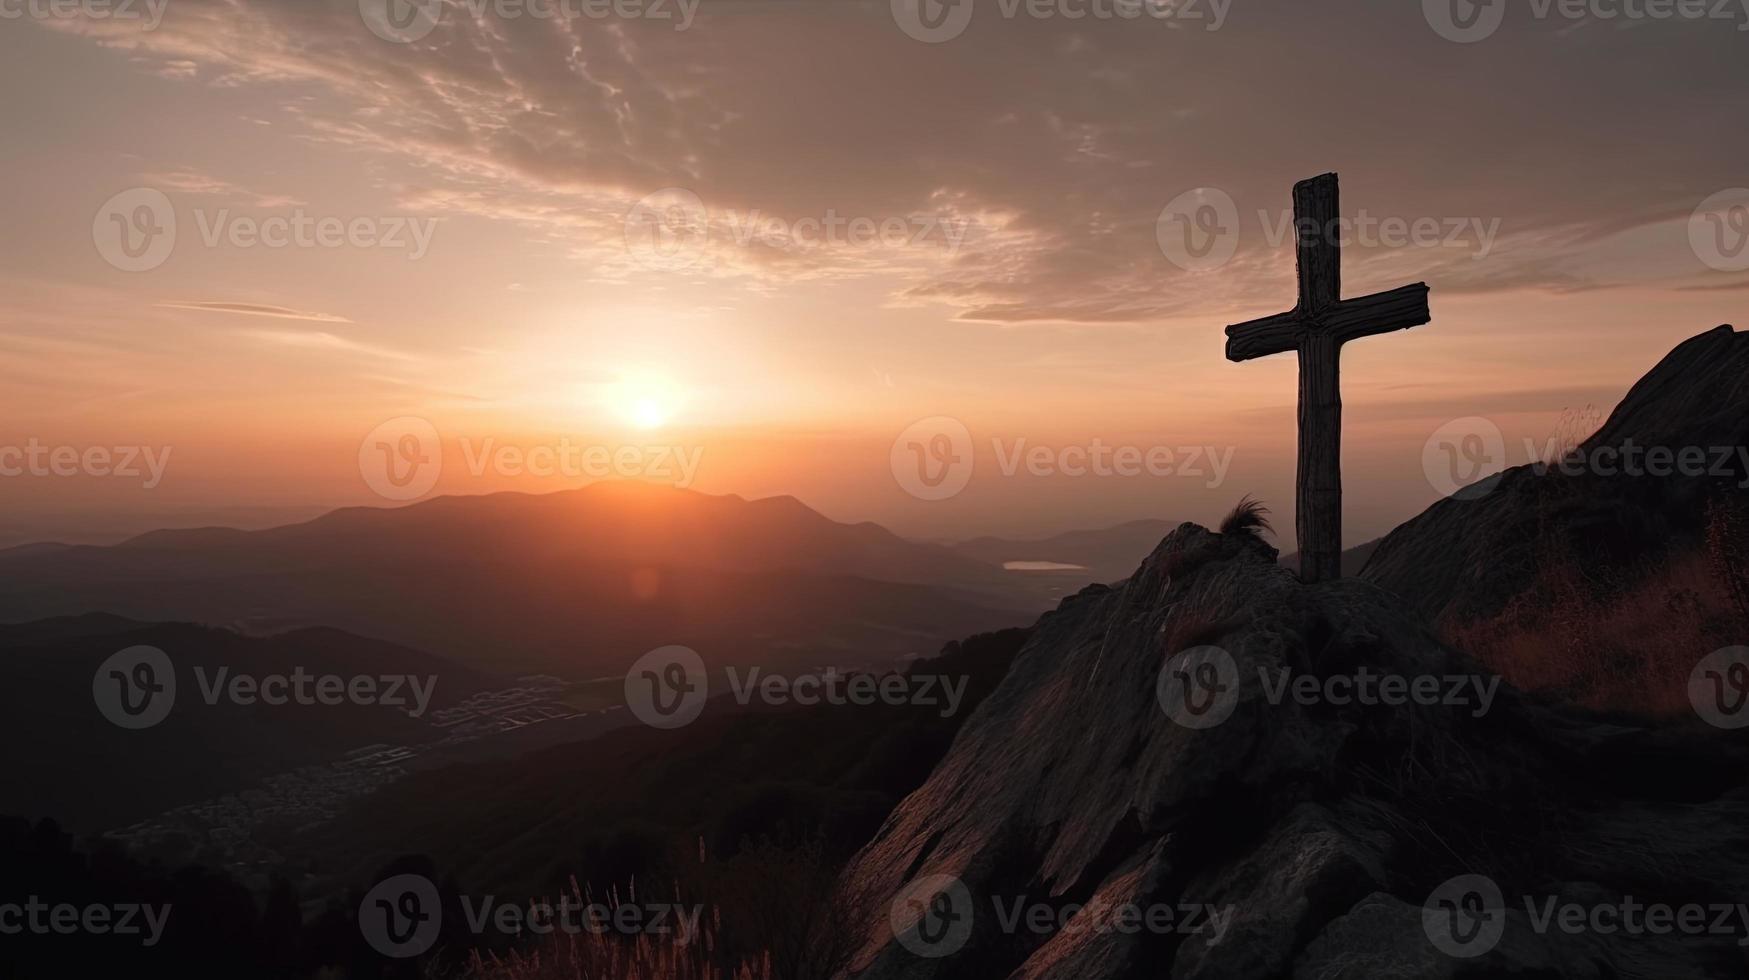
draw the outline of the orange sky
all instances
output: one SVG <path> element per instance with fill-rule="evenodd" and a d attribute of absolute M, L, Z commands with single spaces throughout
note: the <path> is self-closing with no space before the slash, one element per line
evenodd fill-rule
<path fill-rule="evenodd" d="M 1439 240 L 1398 244 L 1359 227 L 1345 258 L 1349 294 L 1428 280 L 1434 323 L 1345 350 L 1347 537 L 1372 538 L 1438 497 L 1422 465 L 1428 436 L 1458 417 L 1486 416 L 1504 432 L 1510 464 L 1555 432 L 1563 409 L 1605 410 L 1674 343 L 1735 317 L 1749 289 L 1744 263 L 1696 244 L 1708 201 L 1742 183 L 1745 35 L 1722 23 L 1514 22 L 1474 45 L 1446 41 L 1412 3 L 1339 12 L 1283 2 L 1232 5 L 1218 31 L 1190 20 L 1125 22 L 1010 19 L 982 0 L 965 34 L 937 44 L 908 37 L 886 4 L 703 2 L 692 24 L 468 15 L 460 6 L 411 44 L 376 37 L 353 3 L 176 0 L 156 26 L 84 19 L 0 22 L 0 75 L 13 93 L 0 143 L 9 228 L 0 245 L 0 447 L 146 448 L 165 461 L 161 478 L 41 471 L 0 476 L 0 542 L 104 539 L 158 525 L 270 523 L 345 504 L 388 504 L 360 469 L 385 421 L 412 416 L 437 431 L 443 466 L 427 493 L 559 489 L 601 472 L 555 462 L 569 448 L 659 471 L 658 456 L 696 464 L 645 475 L 711 492 L 795 495 L 831 516 L 933 537 L 1043 533 L 1147 516 L 1210 521 L 1245 492 L 1291 502 L 1294 374 L 1291 356 L 1235 365 L 1222 358 L 1222 326 L 1292 305 L 1292 248 L 1271 234 L 1297 178 L 1340 170 L 1345 213 L 1433 223 Z M 976 462 L 963 491 L 934 501 L 906 491 L 893 446 L 915 421 L 938 416 L 963 424 Z M 1216 188 L 1238 215 L 1230 261 L 1188 270 L 1161 213 L 1192 188 Z M 1063 473 L 1096 446 L 1225 460 L 1220 473 Z M 116 236 L 162 222 L 161 201 L 177 223 L 166 254 L 129 254 Z M 1340 52 L 1309 79 L 1306 51 Z M 1009 459 L 1043 446 L 1045 472 Z"/>

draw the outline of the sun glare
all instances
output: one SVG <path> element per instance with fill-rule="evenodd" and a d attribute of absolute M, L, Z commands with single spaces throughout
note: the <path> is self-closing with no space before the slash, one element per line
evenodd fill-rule
<path fill-rule="evenodd" d="M 664 424 L 669 418 L 669 409 L 654 398 L 640 398 L 632 405 L 629 419 L 640 428 L 650 429 L 657 428 Z"/>
<path fill-rule="evenodd" d="M 612 386 L 608 394 L 608 407 L 623 421 L 638 428 L 647 430 L 660 428 L 671 421 L 681 406 L 682 399 L 678 387 L 667 378 L 648 375 L 628 375 Z"/>

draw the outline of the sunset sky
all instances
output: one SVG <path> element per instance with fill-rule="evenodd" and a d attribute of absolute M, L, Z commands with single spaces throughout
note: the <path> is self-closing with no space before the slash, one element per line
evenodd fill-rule
<path fill-rule="evenodd" d="M 1273 233 L 1296 179 L 1340 171 L 1344 212 L 1434 223 L 1438 242 L 1347 247 L 1344 285 L 1349 296 L 1424 279 L 1432 285 L 1432 324 L 1350 345 L 1343 358 L 1348 543 L 1378 536 L 1440 496 L 1422 465 L 1428 437 L 1455 419 L 1480 415 L 1501 428 L 1511 464 L 1555 433 L 1563 410 L 1607 409 L 1674 344 L 1738 316 L 1749 295 L 1749 256 L 1696 246 L 1697 208 L 1749 183 L 1749 18 L 1648 21 L 1535 12 L 1515 2 L 1494 34 L 1467 44 L 1444 38 L 1423 2 L 1195 1 L 1139 18 L 1040 18 L 980 0 L 961 34 L 932 44 L 907 34 L 905 2 L 701 0 L 686 23 L 677 0 L 641 16 L 534 16 L 519 3 L 450 3 L 416 41 L 379 37 L 366 0 L 134 0 L 138 18 L 0 16 L 0 196 L 0 395 L 6 447 L 147 447 L 165 461 L 160 479 L 25 472 L 0 477 L 0 543 L 109 540 L 155 526 L 271 524 L 350 504 L 389 505 L 360 471 L 368 437 L 390 419 L 424 419 L 441 437 L 443 468 L 429 494 L 563 489 L 590 477 L 470 467 L 485 447 L 674 447 L 697 460 L 692 489 L 755 496 L 790 493 L 837 520 L 872 520 L 914 536 L 1033 535 L 1152 517 L 1210 522 L 1246 492 L 1264 497 L 1291 526 L 1296 362 L 1290 355 L 1236 365 L 1223 359 L 1223 326 L 1293 305 L 1292 247 Z M 1162 477 L 1005 473 L 1002 456 L 1023 438 L 1027 447 L 1212 448 L 1231 469 Z M 920 418 L 962 422 L 977 454 L 969 484 L 948 499 L 921 499 L 894 477 L 894 442 Z M 1161 210 L 1201 187 L 1233 201 L 1239 226 L 1231 261 L 1195 271 L 1174 260 Z M 118 255 L 114 235 L 150 227 L 158 194 L 177 225 L 168 255 Z M 251 237 L 275 222 L 324 222 L 344 239 L 268 246 Z"/>

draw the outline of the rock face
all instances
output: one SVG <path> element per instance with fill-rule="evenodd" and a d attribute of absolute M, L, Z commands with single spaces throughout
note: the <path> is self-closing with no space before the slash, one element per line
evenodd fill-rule
<path fill-rule="evenodd" d="M 868 907 L 866 944 L 848 975 L 869 980 L 1183 978 L 1492 976 L 1515 971 L 1550 977 L 1743 976 L 1745 958 L 1733 935 L 1681 939 L 1535 930 L 1524 902 L 1607 902 L 1732 903 L 1749 900 L 1749 805 L 1743 743 L 1712 731 L 1645 733 L 1531 701 L 1486 677 L 1374 584 L 1352 579 L 1305 587 L 1258 540 L 1179 526 L 1125 583 L 1088 588 L 1043 617 L 1002 684 L 977 710 L 927 783 L 900 805 L 844 874 L 844 890 Z M 1486 875 L 1504 897 L 1477 918 L 1427 918 L 1450 929 L 1501 921 L 1505 931 L 1488 950 L 1457 958 L 1434 946 L 1422 909 L 1444 882 L 1462 875 Z M 1311 684 L 1342 696 L 1342 677 L 1438 678 L 1429 698 L 1370 705 L 1291 693 Z M 1296 687 L 1278 695 L 1284 670 Z"/>
<path fill-rule="evenodd" d="M 1381 540 L 1360 576 L 1400 596 L 1436 624 L 1448 616 L 1460 621 L 1490 615 L 1531 587 L 1540 564 L 1570 559 L 1586 569 L 1628 577 L 1665 558 L 1698 551 L 1706 531 L 1709 505 L 1743 509 L 1749 494 L 1743 485 L 1749 474 L 1749 362 L 1749 335 L 1723 326 L 1681 343 L 1629 391 L 1602 428 L 1578 447 L 1579 457 L 1594 463 L 1568 472 L 1525 465 L 1506 470 L 1498 479 L 1440 501 Z M 1653 449 L 1702 452 L 1700 472 L 1643 473 L 1603 472 L 1627 468 L 1621 452 L 1631 447 L 1641 454 Z"/>

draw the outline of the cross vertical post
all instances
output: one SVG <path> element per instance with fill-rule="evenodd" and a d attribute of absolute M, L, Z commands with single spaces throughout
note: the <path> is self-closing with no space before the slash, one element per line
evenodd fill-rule
<path fill-rule="evenodd" d="M 1350 339 L 1414 327 L 1431 321 L 1427 287 L 1424 282 L 1351 300 L 1341 300 L 1338 177 L 1332 172 L 1297 183 L 1293 191 L 1299 301 L 1292 311 L 1227 327 L 1227 357 L 1234 362 L 1296 350 L 1299 360 L 1298 446 L 1296 501 L 1296 528 L 1301 580 L 1311 584 L 1341 577 L 1341 406 L 1339 376 L 1340 349 Z"/>
<path fill-rule="evenodd" d="M 1340 243 L 1334 232 L 1340 214 L 1338 181 L 1333 173 L 1298 183 L 1293 190 L 1294 216 L 1293 228 L 1296 238 L 1299 297 L 1298 309 L 1303 312 L 1318 311 L 1335 305 L 1340 299 L 1341 284 Z"/>

